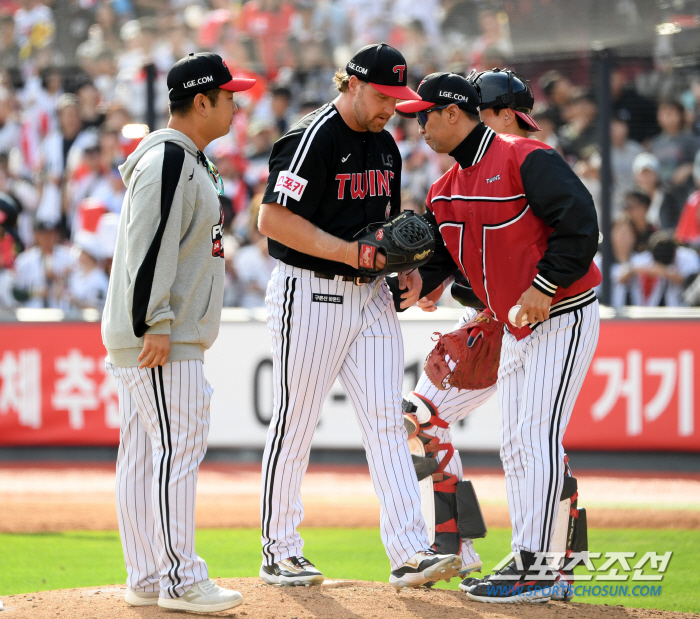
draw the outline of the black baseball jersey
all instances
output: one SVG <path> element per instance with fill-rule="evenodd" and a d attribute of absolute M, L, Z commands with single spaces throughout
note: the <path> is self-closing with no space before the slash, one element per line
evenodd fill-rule
<path fill-rule="evenodd" d="M 275 143 L 270 159 L 270 173 L 263 203 L 279 203 L 312 223 L 327 233 L 349 241 L 368 224 L 384 220 L 400 211 L 401 157 L 392 135 L 385 130 L 379 133 L 353 131 L 348 127 L 333 104 L 329 103 L 304 117 Z M 296 251 L 274 240 L 268 239 L 270 255 L 290 265 L 319 272 L 340 275 L 357 275 L 356 269 L 342 263 L 325 260 Z"/>

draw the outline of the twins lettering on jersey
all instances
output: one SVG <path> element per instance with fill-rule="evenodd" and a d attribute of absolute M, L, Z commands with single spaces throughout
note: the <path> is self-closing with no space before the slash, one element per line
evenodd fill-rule
<path fill-rule="evenodd" d="M 349 184 L 350 188 L 350 195 L 352 199 L 364 199 L 368 193 L 370 197 L 377 196 L 391 196 L 391 186 L 394 176 L 394 172 L 387 170 L 370 170 L 359 173 L 352 173 L 337 174 L 335 178 L 338 183 L 338 200 L 344 199 L 347 185 Z"/>
<path fill-rule="evenodd" d="M 308 183 L 307 180 L 289 171 L 284 171 L 279 173 L 275 187 L 275 191 L 282 193 L 299 202 Z"/>

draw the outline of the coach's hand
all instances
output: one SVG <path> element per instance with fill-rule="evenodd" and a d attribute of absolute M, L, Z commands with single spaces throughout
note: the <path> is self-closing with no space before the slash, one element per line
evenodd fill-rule
<path fill-rule="evenodd" d="M 527 316 L 528 323 L 532 324 L 549 319 L 549 315 L 552 298 L 541 292 L 531 285 L 521 296 L 517 303 L 521 307 L 516 316 L 515 324 L 520 325 L 523 317 Z"/>
<path fill-rule="evenodd" d="M 399 306 L 403 309 L 413 306 L 419 299 L 422 286 L 422 279 L 417 268 L 407 272 L 400 272 L 398 275 L 399 288 L 403 289 L 407 288 L 406 292 L 401 295 L 402 301 Z"/>
<path fill-rule="evenodd" d="M 437 288 L 427 295 L 419 299 L 417 304 L 420 309 L 426 312 L 433 312 L 437 310 L 436 304 L 440 299 L 445 289 L 445 283 L 441 283 Z"/>
<path fill-rule="evenodd" d="M 140 362 L 139 368 L 142 369 L 165 365 L 168 361 L 170 349 L 170 336 L 167 334 L 144 334 L 144 345 L 142 350 L 136 361 Z"/>

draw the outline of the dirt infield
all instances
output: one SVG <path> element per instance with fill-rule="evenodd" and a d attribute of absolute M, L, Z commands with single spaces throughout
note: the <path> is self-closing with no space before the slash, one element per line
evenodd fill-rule
<path fill-rule="evenodd" d="M 0 465 L 0 532 L 43 532 L 69 530 L 117 530 L 113 465 L 23 465 Z M 589 526 L 597 528 L 671 528 L 700 529 L 700 476 L 688 475 L 683 478 L 658 475 L 644 477 L 578 472 L 580 503 L 588 508 Z M 303 526 L 376 527 L 379 522 L 379 506 L 366 467 L 311 466 L 302 485 L 305 514 Z M 199 472 L 196 517 L 198 527 L 259 527 L 260 467 L 249 465 L 207 465 Z M 472 480 L 479 496 L 487 523 L 493 527 L 510 527 L 503 474 L 496 470 L 465 471 L 465 475 Z"/>
<path fill-rule="evenodd" d="M 244 604 L 234 609 L 207 615 L 261 619 L 376 619 L 395 618 L 446 619 L 552 619 L 560 617 L 571 619 L 674 619 L 698 617 L 694 614 L 575 603 L 551 602 L 546 604 L 492 605 L 469 601 L 463 593 L 457 591 L 437 590 L 406 590 L 398 594 L 387 583 L 348 581 L 332 581 L 319 588 L 282 588 L 263 585 L 255 578 L 240 579 L 218 579 L 218 584 L 242 592 Z M 126 588 L 114 585 L 106 587 L 64 590 L 2 597 L 8 618 L 54 619 L 58 616 L 80 619 L 103 619 L 122 618 L 145 619 L 166 616 L 167 611 L 151 607 L 134 608 L 127 606 L 123 600 Z"/>

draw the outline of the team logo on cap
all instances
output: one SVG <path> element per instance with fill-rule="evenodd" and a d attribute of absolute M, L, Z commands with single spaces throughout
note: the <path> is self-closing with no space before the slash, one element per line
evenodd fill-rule
<path fill-rule="evenodd" d="M 393 73 L 398 73 L 399 77 L 399 82 L 403 82 L 403 75 L 406 68 L 406 65 L 397 65 L 393 67 Z"/>

